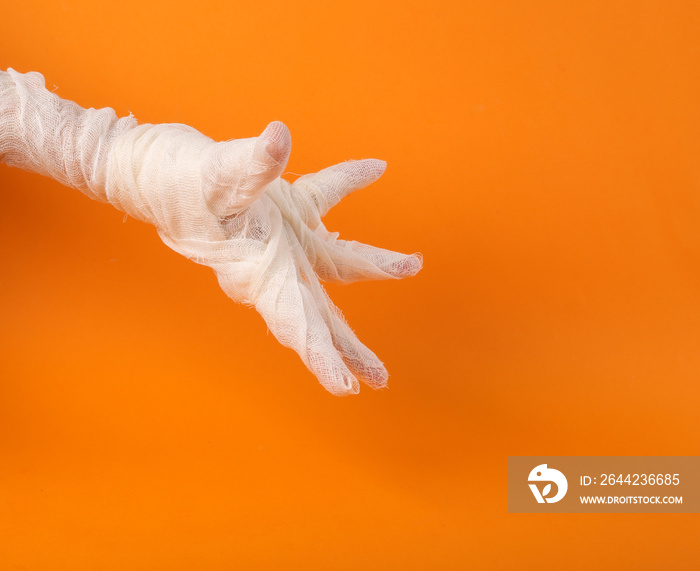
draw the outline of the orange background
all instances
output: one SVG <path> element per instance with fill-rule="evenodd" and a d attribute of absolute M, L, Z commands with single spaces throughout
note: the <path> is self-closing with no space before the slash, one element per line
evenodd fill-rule
<path fill-rule="evenodd" d="M 190 263 L 161 244 L 154 229 L 42 177 L 0 166 L 0 570 L 359 569 L 590 569 L 687 569 L 700 567 L 698 515 L 508 515 L 505 470 L 508 455 L 691 455 L 699 452 L 700 354 L 700 86 L 698 79 L 700 8 L 697 2 L 594 1 L 344 2 L 90 2 L 14 2 L 3 8 L 0 69 L 39 70 L 58 94 L 88 107 L 113 106 L 121 117 L 132 111 L 141 122 L 186 122 L 217 140 L 258 135 L 271 119 L 288 123 L 294 144 L 288 171 L 304 174 L 350 158 L 379 157 L 390 165 L 382 180 L 348 198 L 326 218 L 342 236 L 425 256 L 425 270 L 412 280 L 328 288 L 356 331 L 385 361 L 392 376 L 389 390 L 340 399 L 326 393 L 291 351 L 278 345 L 256 313 L 226 299 L 210 270 Z"/>

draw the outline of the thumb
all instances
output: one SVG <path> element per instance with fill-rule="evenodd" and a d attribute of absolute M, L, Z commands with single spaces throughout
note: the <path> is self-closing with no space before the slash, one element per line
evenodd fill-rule
<path fill-rule="evenodd" d="M 202 188 L 209 211 L 220 217 L 230 216 L 246 207 L 260 196 L 268 184 L 280 176 L 286 166 L 291 148 L 291 136 L 285 124 L 281 122 L 271 122 L 258 138 L 240 139 L 216 143 L 206 150 L 202 166 Z"/>

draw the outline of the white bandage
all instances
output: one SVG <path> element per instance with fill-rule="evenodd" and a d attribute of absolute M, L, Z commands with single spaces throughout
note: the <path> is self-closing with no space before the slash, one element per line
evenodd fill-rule
<path fill-rule="evenodd" d="M 255 306 L 279 341 L 295 350 L 328 391 L 340 395 L 359 392 L 358 378 L 376 388 L 385 386 L 388 375 L 380 360 L 360 342 L 326 294 L 319 280 L 345 282 L 373 279 L 401 278 L 418 273 L 423 263 L 419 254 L 406 255 L 354 242 L 346 242 L 326 230 L 320 218 L 345 195 L 376 180 L 384 171 L 385 163 L 372 159 L 346 162 L 298 179 L 293 185 L 281 178 L 292 144 L 286 125 L 273 121 L 259 137 L 217 142 L 182 124 L 139 125 L 132 116 L 119 119 L 112 109 L 85 109 L 46 90 L 43 76 L 35 72 L 21 74 L 11 69 L 0 73 L 0 160 L 12 166 L 49 176 L 97 200 L 108 202 L 133 217 L 155 225 L 162 240 L 173 249 L 196 262 L 213 268 L 224 291 L 234 300 Z"/>

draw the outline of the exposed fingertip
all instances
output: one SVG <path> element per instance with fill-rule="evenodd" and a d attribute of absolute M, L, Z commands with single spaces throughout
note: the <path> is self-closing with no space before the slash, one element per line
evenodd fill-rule
<path fill-rule="evenodd" d="M 283 122 L 277 121 L 272 121 L 265 129 L 259 137 L 265 144 L 265 150 L 272 160 L 279 164 L 287 160 L 291 147 L 291 135 L 289 129 Z"/>
<path fill-rule="evenodd" d="M 271 121 L 266 127 L 260 136 L 271 141 L 283 140 L 291 136 L 288 128 L 284 122 L 278 121 Z"/>

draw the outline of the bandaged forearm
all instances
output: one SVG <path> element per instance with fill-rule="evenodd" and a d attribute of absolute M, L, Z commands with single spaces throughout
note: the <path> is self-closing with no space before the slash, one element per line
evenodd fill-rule
<path fill-rule="evenodd" d="M 9 68 L 8 72 L 0 71 L 0 159 L 8 165 L 35 172 L 55 179 L 64 184 L 78 189 L 94 199 L 107 201 L 106 182 L 108 150 L 115 138 L 136 126 L 138 121 L 131 117 L 118 119 L 113 109 L 84 109 L 72 101 L 62 99 L 46 90 L 43 76 L 33 71 L 23 75 Z"/>
<path fill-rule="evenodd" d="M 358 392 L 358 378 L 375 387 L 385 386 L 388 374 L 377 357 L 358 340 L 324 291 L 318 279 L 346 282 L 368 279 L 399 278 L 415 274 L 421 268 L 421 258 L 343 240 L 327 231 L 320 218 L 343 196 L 376 180 L 384 172 L 384 162 L 375 160 L 351 161 L 299 178 L 293 185 L 281 178 L 292 145 L 285 124 L 272 122 L 259 137 L 216 142 L 189 126 L 178 124 L 139 125 L 133 116 L 118 118 L 113 109 L 85 109 L 48 91 L 41 73 L 23 74 L 10 69 L 0 73 L 0 162 L 48 176 L 97 200 L 107 202 L 135 218 L 155 225 L 163 241 L 176 251 L 197 262 L 213 268 L 224 291 L 232 299 L 255 306 L 279 341 L 294 350 L 328 390 L 339 395 Z"/>
<path fill-rule="evenodd" d="M 138 219 L 175 230 L 178 220 L 168 220 L 167 209 L 176 213 L 183 208 L 164 206 L 163 201 L 180 201 L 183 205 L 207 191 L 213 206 L 222 199 L 221 195 L 242 172 L 252 162 L 253 138 L 244 150 L 240 144 L 228 152 L 226 169 L 216 168 L 226 150 L 193 128 L 179 124 L 138 125 L 137 120 L 131 116 L 119 119 L 112 108 L 84 109 L 72 101 L 62 99 L 45 88 L 43 75 L 35 72 L 23 74 L 10 69 L 0 73 L 0 157 L 6 164 L 53 178 L 64 184 L 78 189 L 94 199 L 106 202 Z M 255 187 L 255 177 L 249 176 L 248 187 Z M 205 162 L 214 167 L 207 172 Z M 169 195 L 163 196 L 164 191 L 173 190 Z M 269 165 L 262 164 L 260 170 Z"/>

